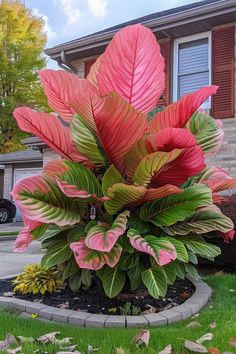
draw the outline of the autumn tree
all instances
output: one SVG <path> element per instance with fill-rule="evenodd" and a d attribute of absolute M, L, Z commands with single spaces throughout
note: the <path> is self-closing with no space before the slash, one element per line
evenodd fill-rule
<path fill-rule="evenodd" d="M 31 108 L 40 108 L 46 105 L 46 101 L 41 88 L 38 78 L 37 71 L 45 66 L 46 62 L 43 54 L 43 50 L 46 43 L 46 36 L 43 30 L 44 23 L 42 18 L 35 16 L 30 9 L 25 6 L 22 1 L 12 0 L 2 0 L 0 3 L 0 153 L 5 152 L 14 151 L 21 148 L 20 139 L 25 136 L 19 130 L 12 116 L 12 112 L 15 107 L 30 103 Z"/>

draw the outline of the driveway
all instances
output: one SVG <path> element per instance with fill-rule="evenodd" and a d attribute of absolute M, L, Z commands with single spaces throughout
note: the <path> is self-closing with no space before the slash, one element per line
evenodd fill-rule
<path fill-rule="evenodd" d="M 41 259 L 42 255 L 41 247 L 40 246 L 40 242 L 34 241 L 30 244 L 26 252 L 22 253 L 14 253 L 13 249 L 14 245 L 14 240 L 9 240 L 5 241 L 0 239 L 0 278 L 2 278 L 21 273 L 24 268 L 27 264 L 39 263 Z"/>

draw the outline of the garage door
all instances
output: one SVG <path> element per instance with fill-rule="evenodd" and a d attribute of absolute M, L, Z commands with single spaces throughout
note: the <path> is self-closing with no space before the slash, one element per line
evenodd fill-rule
<path fill-rule="evenodd" d="M 25 169 L 21 168 L 23 169 L 15 169 L 14 172 L 14 184 L 18 181 L 23 178 L 28 177 L 39 174 L 42 172 L 42 168 L 31 168 Z M 17 207 L 16 216 L 16 221 L 22 221 L 22 216 L 20 211 Z"/>

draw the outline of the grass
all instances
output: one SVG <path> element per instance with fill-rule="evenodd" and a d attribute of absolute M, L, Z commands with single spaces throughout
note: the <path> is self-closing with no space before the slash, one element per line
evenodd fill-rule
<path fill-rule="evenodd" d="M 229 352 L 236 353 L 236 349 L 229 345 L 228 341 L 232 336 L 236 336 L 236 275 L 231 275 L 224 274 L 220 275 L 207 277 L 206 280 L 213 289 L 213 300 L 196 318 L 166 327 L 161 327 L 150 329 L 150 340 L 149 347 L 139 351 L 132 342 L 132 338 L 140 329 L 105 329 L 81 328 L 51 323 L 45 323 L 35 319 L 24 319 L 3 310 L 0 311 L 0 341 L 9 333 L 16 335 L 30 336 L 37 337 L 46 333 L 56 331 L 61 331 L 61 338 L 66 337 L 73 337 L 75 343 L 78 343 L 78 350 L 86 354 L 88 343 L 95 348 L 101 347 L 100 354 L 114 354 L 116 347 L 124 347 L 126 354 L 143 353 L 157 353 L 162 350 L 169 344 L 171 344 L 175 353 L 188 353 L 183 346 L 184 339 L 194 340 L 211 331 L 214 335 L 213 341 L 204 343 L 208 347 L 217 347 L 222 352 Z M 37 346 L 31 345 L 26 345 L 22 351 L 26 354 L 32 354 Z M 185 328 L 190 321 L 198 321 L 202 326 L 198 328 Z M 55 346 L 49 345 L 41 348 L 50 353 L 56 353 L 58 348 Z M 207 326 L 214 320 L 217 324 L 216 328 L 212 329 Z"/>
<path fill-rule="evenodd" d="M 3 237 L 6 236 L 17 236 L 20 231 L 21 230 L 17 231 L 8 231 L 0 232 L 0 237 L 3 236 Z"/>

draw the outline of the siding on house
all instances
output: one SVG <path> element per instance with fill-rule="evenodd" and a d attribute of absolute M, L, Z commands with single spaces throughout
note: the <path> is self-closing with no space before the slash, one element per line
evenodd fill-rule
<path fill-rule="evenodd" d="M 236 178 L 236 59 L 235 62 L 235 68 L 234 72 L 235 78 L 235 91 L 234 89 L 235 98 L 234 103 L 235 101 L 234 118 L 226 118 L 222 119 L 223 124 L 224 128 L 224 132 L 225 132 L 223 145 L 218 153 L 207 158 L 207 165 L 218 166 L 229 172 L 230 176 Z M 71 62 L 78 70 L 78 74 L 80 78 L 84 78 L 85 66 L 85 62 L 97 57 L 88 57 Z M 236 57 L 236 29 L 235 31 L 235 59 Z M 236 26 L 235 22 L 234 24 L 230 24 L 230 26 Z M 218 28 L 224 27 L 223 25 Z"/>
<path fill-rule="evenodd" d="M 11 164 L 9 164 L 5 165 L 4 174 L 4 180 L 3 193 L 3 197 L 7 199 L 12 199 L 10 193 L 12 189 L 14 181 L 14 170 L 18 168 L 22 169 L 27 168 L 38 168 L 42 167 L 42 163 L 40 162 L 31 162 L 31 163 Z"/>
<path fill-rule="evenodd" d="M 59 155 L 49 148 L 45 148 L 43 152 L 43 166 L 44 166 L 49 162 L 54 160 L 60 157 Z"/>
<path fill-rule="evenodd" d="M 4 177 L 4 171 L 0 171 L 0 197 L 3 197 L 3 191 Z"/>

